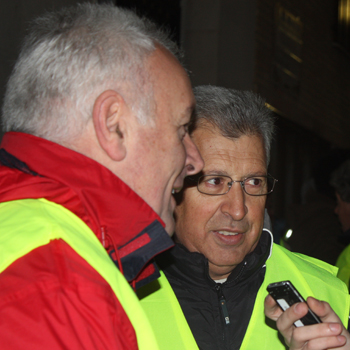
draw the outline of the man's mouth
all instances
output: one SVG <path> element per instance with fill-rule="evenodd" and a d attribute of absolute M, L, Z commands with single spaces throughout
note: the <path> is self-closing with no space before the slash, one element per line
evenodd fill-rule
<path fill-rule="evenodd" d="M 234 236 L 238 234 L 239 234 L 239 232 L 223 231 L 215 231 L 218 232 L 220 234 L 227 236 Z"/>

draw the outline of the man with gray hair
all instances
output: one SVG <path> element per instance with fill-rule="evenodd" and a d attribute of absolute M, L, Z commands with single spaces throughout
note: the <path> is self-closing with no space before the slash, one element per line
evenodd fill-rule
<path fill-rule="evenodd" d="M 189 79 L 178 60 L 179 54 L 175 44 L 149 21 L 138 18 L 134 13 L 109 5 L 82 4 L 53 13 L 49 13 L 34 21 L 8 83 L 3 107 L 2 124 L 5 132 L 0 149 L 0 349 L 158 349 L 156 338 L 133 290 L 157 278 L 159 273 L 152 258 L 173 245 L 169 236 L 173 233 L 175 200 L 172 195 L 182 188 L 185 176 L 194 174 L 201 170 L 203 162 L 188 133 L 188 127 L 195 102 Z"/>
<path fill-rule="evenodd" d="M 336 206 L 334 210 L 341 224 L 342 229 L 343 233 L 341 237 L 342 241 L 349 242 L 350 238 L 350 158 L 342 164 L 332 173 L 330 183 L 334 188 L 337 202 Z M 348 245 L 340 254 L 335 265 L 339 267 L 338 277 L 346 283 L 349 289 L 350 271 L 350 245 Z"/>
<path fill-rule="evenodd" d="M 309 297 L 310 307 L 319 315 L 324 323 L 295 330 L 293 323 L 306 314 L 307 308 L 304 303 L 282 314 L 271 298 L 266 298 L 266 315 L 277 322 L 266 321 L 264 311 L 266 287 L 271 283 L 290 279 L 305 297 L 312 296 L 329 302 L 347 327 L 350 301 L 346 286 L 335 277 L 336 269 L 322 261 L 292 253 L 273 243 L 272 233 L 264 226 L 264 216 L 266 197 L 273 192 L 276 181 L 267 171 L 274 125 L 273 117 L 261 98 L 254 93 L 211 86 L 202 86 L 194 89 L 197 102 L 196 109 L 196 122 L 192 135 L 204 161 L 203 171 L 186 179 L 183 191 L 178 194 L 178 204 L 175 211 L 176 219 L 175 240 L 176 246 L 158 257 L 157 261 L 164 273 L 160 280 L 139 290 L 141 301 L 164 345 L 172 342 L 172 336 L 178 329 L 189 349 L 213 350 L 222 349 L 257 349 L 262 350 L 295 349 L 327 349 L 348 344 L 340 349 L 350 349 L 350 337 L 340 320 L 326 303 Z M 285 338 L 285 344 L 279 338 L 278 329 Z M 197 345 L 192 346 L 193 336 Z M 186 320 L 190 329 L 186 329 Z"/>

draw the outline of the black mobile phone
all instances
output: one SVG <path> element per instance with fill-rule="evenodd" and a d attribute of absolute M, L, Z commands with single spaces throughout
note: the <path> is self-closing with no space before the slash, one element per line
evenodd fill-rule
<path fill-rule="evenodd" d="M 298 302 L 306 302 L 304 299 L 290 281 L 280 281 L 282 282 L 272 283 L 268 285 L 267 290 L 269 293 L 280 307 L 284 311 L 294 304 Z M 299 320 L 294 323 L 295 327 L 300 327 L 305 325 L 309 325 L 318 323 L 322 323 L 319 317 L 309 309 L 308 313 L 303 317 Z"/>

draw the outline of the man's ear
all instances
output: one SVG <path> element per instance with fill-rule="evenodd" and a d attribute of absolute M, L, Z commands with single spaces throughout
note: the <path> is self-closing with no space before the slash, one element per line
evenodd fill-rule
<path fill-rule="evenodd" d="M 95 101 L 93 109 L 93 122 L 97 138 L 101 147 L 112 160 L 116 161 L 120 161 L 124 159 L 126 155 L 125 139 L 124 138 L 125 119 L 128 112 L 128 108 L 122 96 L 115 91 L 111 90 L 107 90 L 100 94 Z"/>

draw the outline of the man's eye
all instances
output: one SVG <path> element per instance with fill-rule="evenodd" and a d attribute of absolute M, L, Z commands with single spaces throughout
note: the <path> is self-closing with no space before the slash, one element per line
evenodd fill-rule
<path fill-rule="evenodd" d="M 255 178 L 249 178 L 245 180 L 245 185 L 250 186 L 252 186 L 257 187 L 262 185 L 263 183 L 263 178 L 257 178 L 253 177 Z"/>
<path fill-rule="evenodd" d="M 210 185 L 217 186 L 223 184 L 223 179 L 219 177 L 212 177 L 214 178 L 210 178 L 206 180 L 206 184 L 207 183 Z"/>

